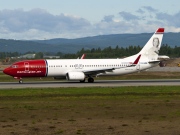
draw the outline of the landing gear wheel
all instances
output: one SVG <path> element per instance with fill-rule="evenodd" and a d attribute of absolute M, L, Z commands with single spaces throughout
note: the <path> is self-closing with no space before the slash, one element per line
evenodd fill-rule
<path fill-rule="evenodd" d="M 85 78 L 84 80 L 80 80 L 80 83 L 84 83 L 85 82 Z"/>
<path fill-rule="evenodd" d="M 19 80 L 20 85 L 22 82 L 23 84 L 23 80 Z"/>
<path fill-rule="evenodd" d="M 94 79 L 90 77 L 89 79 L 88 77 L 88 82 L 91 83 L 95 82 L 94 81 Z"/>

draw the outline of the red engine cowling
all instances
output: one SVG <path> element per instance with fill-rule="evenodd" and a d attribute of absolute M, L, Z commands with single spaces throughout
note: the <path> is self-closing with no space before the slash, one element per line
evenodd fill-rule
<path fill-rule="evenodd" d="M 82 72 L 68 72 L 66 75 L 66 79 L 69 80 L 73 80 L 71 81 L 76 80 L 84 80 L 85 78 L 85 74 Z"/>

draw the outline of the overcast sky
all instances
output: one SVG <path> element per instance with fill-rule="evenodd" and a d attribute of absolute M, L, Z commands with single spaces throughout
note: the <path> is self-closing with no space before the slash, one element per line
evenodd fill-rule
<path fill-rule="evenodd" d="M 144 33 L 154 32 L 157 28 L 161 27 L 165 27 L 165 32 L 180 32 L 180 1 L 178 0 L 164 1 L 166 0 L 32 0 L 28 1 L 24 0 L 0 0 L 0 38 L 9 39 L 40 39 L 63 38 L 76 38 L 90 36 L 113 34 L 130 33 Z"/>

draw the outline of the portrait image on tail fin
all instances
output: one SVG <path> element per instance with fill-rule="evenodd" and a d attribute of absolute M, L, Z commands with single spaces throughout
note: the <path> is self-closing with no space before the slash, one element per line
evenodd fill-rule
<path fill-rule="evenodd" d="M 154 37 L 152 43 L 151 42 L 151 47 L 150 47 L 148 56 L 150 60 L 151 59 L 152 60 L 153 58 L 153 60 L 157 59 L 156 56 L 158 56 L 160 48 L 159 47 L 159 38 L 158 37 Z"/>
<path fill-rule="evenodd" d="M 153 43 L 152 50 L 157 54 L 159 54 L 159 48 L 160 50 L 159 45 L 159 39 L 160 38 L 156 37 L 154 39 L 153 37 L 153 41 L 152 45 Z"/>
<path fill-rule="evenodd" d="M 159 38 L 155 37 L 153 40 L 153 46 L 157 48 L 159 47 Z"/>

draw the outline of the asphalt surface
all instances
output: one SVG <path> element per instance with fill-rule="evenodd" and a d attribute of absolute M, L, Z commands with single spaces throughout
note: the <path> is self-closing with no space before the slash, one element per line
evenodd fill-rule
<path fill-rule="evenodd" d="M 17 83 L 19 82 L 0 82 L 0 89 L 3 90 L 1 89 L 18 88 L 52 88 L 69 87 L 113 87 L 130 86 L 180 86 L 180 79 L 160 79 L 154 80 L 155 79 L 151 80 L 95 80 L 95 82 L 93 83 L 87 83 L 89 82 L 82 83 L 78 82 L 60 81 L 47 81 L 29 82 L 25 82 L 22 84 Z"/>

